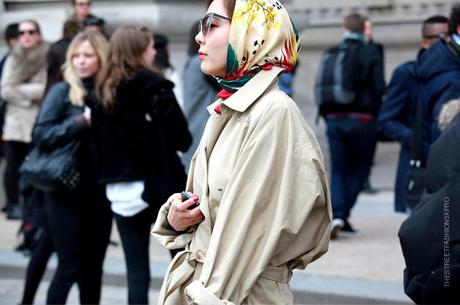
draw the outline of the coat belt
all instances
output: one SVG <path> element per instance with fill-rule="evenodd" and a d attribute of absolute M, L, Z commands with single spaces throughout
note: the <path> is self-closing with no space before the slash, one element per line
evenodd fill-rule
<path fill-rule="evenodd" d="M 196 269 L 197 263 L 203 263 L 205 256 L 201 251 L 193 252 L 189 250 L 184 250 L 176 255 L 168 267 L 168 271 L 160 292 L 159 305 L 163 305 L 167 298 L 184 284 L 193 276 Z M 288 283 L 292 276 L 292 272 L 286 265 L 279 267 L 275 267 L 269 266 L 258 276 L 265 279 L 283 283 Z"/>
<path fill-rule="evenodd" d="M 292 271 L 285 265 L 284 265 L 280 267 L 276 267 L 268 266 L 259 276 L 259 277 L 270 280 L 283 283 L 289 283 L 290 280 L 292 276 Z"/>

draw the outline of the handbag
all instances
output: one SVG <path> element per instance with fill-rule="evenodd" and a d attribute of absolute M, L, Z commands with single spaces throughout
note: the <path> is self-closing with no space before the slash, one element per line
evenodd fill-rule
<path fill-rule="evenodd" d="M 72 190 L 76 188 L 80 179 L 80 175 L 77 164 L 77 153 L 81 141 L 73 140 L 66 144 L 52 149 L 44 149 L 36 145 L 32 149 L 25 159 L 20 168 L 20 172 L 31 184 L 40 189 L 45 191 L 66 190 Z"/>
<path fill-rule="evenodd" d="M 403 200 L 407 207 L 414 209 L 419 202 L 426 188 L 425 168 L 422 164 L 423 147 L 422 136 L 422 114 L 421 105 L 420 102 L 417 106 L 413 130 L 414 130 L 412 139 L 411 154 L 410 164 L 403 191 Z"/>

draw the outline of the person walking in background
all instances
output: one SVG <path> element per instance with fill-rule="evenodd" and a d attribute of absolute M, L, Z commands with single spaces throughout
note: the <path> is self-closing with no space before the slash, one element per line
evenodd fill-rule
<path fill-rule="evenodd" d="M 158 304 L 294 304 L 289 284 L 293 269 L 303 269 L 327 251 L 330 232 L 331 210 L 323 157 L 314 134 L 306 123 L 294 101 L 277 88 L 278 74 L 294 68 L 300 48 L 299 36 L 287 12 L 279 2 L 273 7 L 272 1 L 256 0 L 216 0 L 211 3 L 206 14 L 201 20 L 201 29 L 195 39 L 200 45 L 199 53 L 202 71 L 217 78 L 223 88 L 219 94 L 220 99 L 209 107 L 210 117 L 197 153 L 190 166 L 186 191 L 192 194 L 193 198 L 183 201 L 180 194 L 173 194 L 162 207 L 153 230 L 154 236 L 169 249 L 182 247 L 186 249 L 175 256 L 165 276 Z"/>
<path fill-rule="evenodd" d="M 169 46 L 168 38 L 164 35 L 160 34 L 154 34 L 155 48 L 156 53 L 154 59 L 153 66 L 160 71 L 164 78 L 171 81 L 174 85 L 173 91 L 178 103 L 183 110 L 183 85 L 178 73 L 173 66 L 170 61 Z"/>
<path fill-rule="evenodd" d="M 11 23 L 13 24 L 8 24 L 5 30 L 4 34 L 4 38 L 6 42 L 8 47 L 8 51 L 7 52 L 2 58 L 0 61 L 0 78 L 1 80 L 2 73 L 6 60 L 15 46 L 18 41 L 19 37 L 19 24 L 17 23 Z"/>
<path fill-rule="evenodd" d="M 436 122 L 443 105 L 448 101 L 460 97 L 459 85 L 460 73 L 460 4 L 457 4 L 452 7 L 449 20 L 449 36 L 444 39 L 440 39 L 421 56 L 418 59 L 416 73 L 423 85 L 422 91 L 419 95 L 419 100 L 423 106 L 423 113 L 424 125 L 428 128 L 424 128 L 425 138 L 429 140 L 429 144 L 433 143 L 441 133 Z"/>
<path fill-rule="evenodd" d="M 170 192 L 181 191 L 185 186 L 185 172 L 176 151 L 186 151 L 191 143 L 191 137 L 187 128 L 187 123 L 174 96 L 172 83 L 162 77 L 152 64 L 155 56 L 153 34 L 144 26 L 128 25 L 115 30 L 110 40 L 110 51 L 107 65 L 98 81 L 97 90 L 101 104 L 92 115 L 92 121 L 97 133 L 98 148 L 97 152 L 100 163 L 101 181 L 105 186 L 105 190 L 113 211 L 121 239 L 127 267 L 128 304 L 148 304 L 148 293 L 150 281 L 149 247 L 151 226 L 157 215 L 160 205 Z"/>
<path fill-rule="evenodd" d="M 32 128 L 35 122 L 40 106 L 45 86 L 46 76 L 48 44 L 42 40 L 39 24 L 33 20 L 27 20 L 19 23 L 19 42 L 12 51 L 5 64 L 1 82 L 1 96 L 7 102 L 7 106 L 3 131 L 4 149 L 6 164 L 4 179 L 8 207 L 7 218 L 12 219 L 22 219 L 22 208 L 20 204 L 20 196 L 18 188 L 19 174 L 19 167 L 28 152 L 32 134 Z"/>
<path fill-rule="evenodd" d="M 189 149 L 182 156 L 182 160 L 186 169 L 188 170 L 193 156 L 198 146 L 204 130 L 209 114 L 207 107 L 215 101 L 217 92 L 222 89 L 216 80 L 212 76 L 204 74 L 201 70 L 201 61 L 198 54 L 199 46 L 195 40 L 195 37 L 198 33 L 198 21 L 192 27 L 190 31 L 188 50 L 188 58 L 184 68 L 183 77 L 184 99 L 184 103 L 183 107 L 185 116 L 188 122 L 189 129 L 192 135 L 193 142 Z"/>
<path fill-rule="evenodd" d="M 318 72 L 315 86 L 317 103 L 319 106 L 319 112 L 324 118 L 326 122 L 331 164 L 331 190 L 334 219 L 332 225 L 331 238 L 336 238 L 340 231 L 354 232 L 355 230 L 348 221 L 353 207 L 369 173 L 372 162 L 376 138 L 376 116 L 380 107 L 380 99 L 385 89 L 385 85 L 382 64 L 382 56 L 366 45 L 364 33 L 365 25 L 365 17 L 355 12 L 345 17 L 344 22 L 345 33 L 341 44 L 324 52 Z"/>
<path fill-rule="evenodd" d="M 417 98 L 419 94 L 421 84 L 416 74 L 417 60 L 412 60 L 398 66 L 394 71 L 390 82 L 379 114 L 378 123 L 378 127 L 379 133 L 391 140 L 399 142 L 401 147 L 400 151 L 395 183 L 395 188 L 394 207 L 396 212 L 406 212 L 406 204 L 403 199 L 403 190 L 410 164 L 412 140 L 414 127 L 414 120 L 419 99 Z M 436 15 L 430 17 L 423 21 L 421 29 L 421 48 L 418 53 L 417 59 L 429 48 L 441 38 L 448 36 L 448 20 L 445 16 Z M 424 155 L 426 159 L 428 151 L 428 140 L 425 136 L 424 141 Z"/>
<path fill-rule="evenodd" d="M 34 144 L 44 148 L 52 149 L 75 139 L 81 141 L 77 155 L 80 177 L 79 185 L 73 190 L 57 190 L 44 193 L 44 198 L 47 222 L 51 233 L 53 244 L 58 256 L 58 266 L 48 290 L 47 304 L 65 304 L 71 287 L 77 283 L 80 291 L 80 303 L 85 304 L 96 304 L 100 302 L 102 278 L 102 267 L 111 232 L 112 216 L 102 185 L 97 184 L 98 174 L 96 170 L 99 160 L 95 160 L 93 132 L 90 122 L 90 109 L 94 108 L 95 100 L 93 91 L 95 79 L 106 62 L 108 47 L 106 39 L 99 33 L 84 32 L 79 34 L 74 38 L 67 51 L 64 74 L 64 81 L 53 86 L 45 98 L 33 132 Z"/>
<path fill-rule="evenodd" d="M 77 22 L 79 25 L 80 31 L 83 31 L 85 28 L 85 21 L 89 19 L 101 19 L 92 14 L 90 10 L 92 4 L 92 0 L 72 0 L 72 5 L 73 13 L 69 19 L 67 20 L 71 20 Z"/>

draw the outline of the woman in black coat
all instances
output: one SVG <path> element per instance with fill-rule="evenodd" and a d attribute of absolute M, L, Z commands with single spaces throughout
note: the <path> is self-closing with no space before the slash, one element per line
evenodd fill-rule
<path fill-rule="evenodd" d="M 155 55 L 153 36 L 146 27 L 128 25 L 120 28 L 111 36 L 108 64 L 96 86 L 101 103 L 100 107 L 92 113 L 92 122 L 97 134 L 99 146 L 97 151 L 100 162 L 101 182 L 106 185 L 106 194 L 110 202 L 121 238 L 126 259 L 128 276 L 128 304 L 147 304 L 150 278 L 149 265 L 149 250 L 150 228 L 160 207 L 172 191 L 177 192 L 185 188 L 185 172 L 176 151 L 186 151 L 191 144 L 191 140 L 186 121 L 172 92 L 173 84 L 160 76 L 151 65 Z"/>

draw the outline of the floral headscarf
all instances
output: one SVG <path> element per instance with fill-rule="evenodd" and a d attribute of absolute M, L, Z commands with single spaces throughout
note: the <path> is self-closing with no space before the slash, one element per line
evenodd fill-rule
<path fill-rule="evenodd" d="M 300 41 L 298 33 L 287 12 L 280 2 L 275 0 L 237 0 L 232 18 L 227 59 L 227 67 L 226 76 L 222 79 L 218 79 L 219 83 L 225 89 L 218 95 L 222 97 L 230 95 L 246 84 L 252 77 L 260 71 L 270 69 L 273 65 L 282 67 L 289 71 L 293 69 L 296 63 L 300 49 Z"/>

